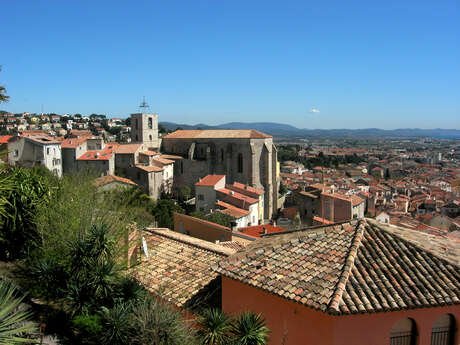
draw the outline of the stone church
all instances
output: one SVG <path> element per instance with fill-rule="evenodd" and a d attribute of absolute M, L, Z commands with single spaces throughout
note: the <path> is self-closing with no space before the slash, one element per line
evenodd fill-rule
<path fill-rule="evenodd" d="M 264 198 L 264 219 L 272 218 L 276 213 L 278 208 L 279 168 L 277 160 L 277 151 L 271 136 L 255 130 L 178 130 L 163 137 L 161 144 L 161 151 L 172 156 L 180 156 L 182 159 L 177 159 L 174 168 L 174 184 L 192 186 L 201 178 L 209 174 L 226 174 L 227 183 L 239 182 L 258 188 L 263 188 L 265 193 Z"/>

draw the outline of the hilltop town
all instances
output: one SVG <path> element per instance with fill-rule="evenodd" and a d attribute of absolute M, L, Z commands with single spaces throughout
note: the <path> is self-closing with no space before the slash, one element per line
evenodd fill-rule
<path fill-rule="evenodd" d="M 307 340 L 316 344 L 358 344 L 362 339 L 359 317 L 363 317 L 374 331 L 364 335 L 367 342 L 386 340 L 411 342 L 419 326 L 425 344 L 429 337 L 453 337 L 459 304 L 460 210 L 460 153 L 458 140 L 425 138 L 397 139 L 331 139 L 305 138 L 293 141 L 272 136 L 253 129 L 184 129 L 168 130 L 158 124 L 158 114 L 132 113 L 128 119 L 111 119 L 101 115 L 46 115 L 2 113 L 0 142 L 3 160 L 13 169 L 43 166 L 59 180 L 82 174 L 95 189 L 102 201 L 90 219 L 98 219 L 100 208 L 118 204 L 120 194 L 146 210 L 140 221 L 153 219 L 144 227 L 129 226 L 123 241 L 128 245 L 124 256 L 130 277 L 150 293 L 193 320 L 211 307 L 234 315 L 247 308 L 262 313 L 270 330 L 270 344 L 300 344 Z M 304 324 L 321 326 L 307 335 L 303 334 Z M 344 342 L 327 341 L 331 332 Z M 5 258 L 9 260 L 19 253 L 9 250 Z M 99 341 L 101 333 L 88 335 Z M 98 222 L 88 232 L 97 231 Z M 277 322 L 280 312 L 285 321 Z M 413 311 L 408 319 L 404 311 Z"/>

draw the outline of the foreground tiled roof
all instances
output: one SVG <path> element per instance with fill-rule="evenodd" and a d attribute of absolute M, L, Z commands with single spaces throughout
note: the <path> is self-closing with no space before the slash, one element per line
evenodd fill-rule
<path fill-rule="evenodd" d="M 367 220 L 374 225 L 395 234 L 412 243 L 452 263 L 460 266 L 460 245 L 450 238 L 448 233 L 443 234 L 439 233 L 435 234 L 426 233 L 419 230 L 410 230 L 400 227 L 378 223 L 372 220 Z M 427 225 L 426 228 L 430 228 Z"/>
<path fill-rule="evenodd" d="M 315 309 L 332 314 L 367 313 L 456 304 L 460 304 L 460 275 L 459 266 L 451 263 L 394 234 L 363 220 L 266 237 L 252 243 L 244 250 L 220 262 L 214 269 L 225 276 Z"/>
<path fill-rule="evenodd" d="M 272 136 L 266 134 L 255 130 L 247 129 L 241 130 L 177 130 L 163 137 L 163 139 L 228 139 L 232 138 L 241 139 L 257 139 L 272 138 Z"/>
<path fill-rule="evenodd" d="M 144 257 L 141 263 L 132 270 L 132 274 L 150 291 L 156 294 L 160 294 L 165 300 L 179 307 L 192 308 L 214 291 L 209 291 L 207 287 L 219 276 L 211 267 L 227 256 L 233 254 L 236 250 L 165 229 L 150 229 L 150 234 L 145 233 L 144 236 L 148 244 L 149 258 Z"/>

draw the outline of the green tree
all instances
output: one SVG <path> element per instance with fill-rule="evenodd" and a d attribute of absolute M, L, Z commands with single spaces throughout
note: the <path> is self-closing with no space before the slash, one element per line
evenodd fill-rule
<path fill-rule="evenodd" d="M 197 320 L 198 329 L 197 334 L 199 340 L 201 345 L 225 345 L 230 343 L 230 339 L 231 319 L 227 314 L 218 309 L 213 308 L 204 310 Z"/>
<path fill-rule="evenodd" d="M 32 316 L 32 313 L 28 311 L 26 305 L 22 303 L 24 298 L 19 292 L 16 286 L 12 282 L 5 280 L 0 280 L 0 344 L 11 345 L 29 343 L 35 343 L 37 342 L 29 337 L 32 335 L 38 333 L 35 325 L 29 322 Z"/>
<path fill-rule="evenodd" d="M 145 299 L 135 307 L 133 311 L 135 328 L 135 339 L 138 344 L 161 345 L 184 345 L 182 344 L 192 345 L 194 341 L 192 331 L 185 323 L 180 312 L 173 310 L 167 305 L 157 298 L 147 295 Z"/>
<path fill-rule="evenodd" d="M 0 243 L 0 259 L 5 260 L 13 260 L 23 258 L 36 246 L 39 239 L 35 221 L 35 216 L 38 208 L 42 205 L 47 205 L 52 193 L 52 186 L 57 179 L 46 168 L 40 167 L 30 169 L 18 167 L 20 168 L 11 168 L 3 173 L 1 179 L 6 179 L 13 186 L 0 187 L 3 201 L 2 202 L 4 210 L 1 214 Z M 7 188 L 11 188 L 9 192 Z"/>
<path fill-rule="evenodd" d="M 8 102 L 9 101 L 9 97 L 6 93 L 6 91 L 5 87 L 0 85 L 0 103 L 4 102 Z M 0 67 L 0 73 L 1 71 L 1 65 Z"/>
<path fill-rule="evenodd" d="M 190 213 L 190 216 L 201 219 L 228 227 L 231 227 L 235 219 L 232 217 L 221 212 L 214 212 L 210 214 L 206 215 L 203 212 L 199 211 L 195 211 Z"/>
<path fill-rule="evenodd" d="M 159 199 L 155 204 L 152 209 L 152 213 L 155 219 L 158 223 L 159 227 L 173 228 L 174 224 L 173 217 L 174 212 L 180 213 L 184 213 L 184 210 L 178 205 L 177 205 L 175 201 L 170 199 Z"/>
<path fill-rule="evenodd" d="M 252 312 L 245 312 L 237 317 L 233 323 L 231 329 L 232 338 L 234 339 L 234 345 L 263 345 L 267 344 L 269 331 L 261 314 L 256 314 Z"/>

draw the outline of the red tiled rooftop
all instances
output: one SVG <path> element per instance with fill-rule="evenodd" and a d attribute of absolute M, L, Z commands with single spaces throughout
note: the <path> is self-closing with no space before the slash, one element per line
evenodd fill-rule
<path fill-rule="evenodd" d="M 5 136 L 0 136 L 0 144 L 4 144 L 8 143 L 9 139 L 10 139 L 14 136 L 7 135 Z"/>
<path fill-rule="evenodd" d="M 232 198 L 238 199 L 242 201 L 246 202 L 250 204 L 253 204 L 258 202 L 258 200 L 254 198 L 249 197 L 240 193 L 230 190 L 226 188 L 221 188 L 223 189 L 218 189 L 217 191 L 228 196 Z"/>
<path fill-rule="evenodd" d="M 207 175 L 198 182 L 194 184 L 196 185 L 194 186 L 214 186 L 226 176 L 224 175 Z"/>
<path fill-rule="evenodd" d="M 72 138 L 64 139 L 61 143 L 61 147 L 64 148 L 75 148 L 81 145 L 87 141 L 88 139 L 88 137 L 83 137 L 81 138 Z"/>
<path fill-rule="evenodd" d="M 152 165 L 150 166 L 136 165 L 136 167 L 147 172 L 160 172 L 164 170 L 165 169 L 157 166 Z"/>
<path fill-rule="evenodd" d="M 227 139 L 231 138 L 242 139 L 257 139 L 272 138 L 272 136 L 266 134 L 255 130 L 247 129 L 243 129 L 241 130 L 178 130 L 163 137 L 163 139 Z"/>
<path fill-rule="evenodd" d="M 237 182 L 234 182 L 233 184 L 225 186 L 228 188 L 226 189 L 234 189 L 238 191 L 246 191 L 252 194 L 259 195 L 259 196 L 264 194 L 264 190 L 262 189 L 258 189 L 254 187 Z"/>
<path fill-rule="evenodd" d="M 132 154 L 136 152 L 143 144 L 141 143 L 135 143 L 131 144 L 120 144 L 115 153 L 118 154 Z"/>
<path fill-rule="evenodd" d="M 97 187 L 101 186 L 114 182 L 119 182 L 132 185 L 135 186 L 137 186 L 137 184 L 129 179 L 121 177 L 114 175 L 105 175 L 107 176 L 103 176 L 95 180 L 95 186 Z"/>
<path fill-rule="evenodd" d="M 147 151 L 138 152 L 141 154 L 148 156 L 155 156 L 159 154 L 158 152 L 149 150 L 145 150 Z"/>
<path fill-rule="evenodd" d="M 223 213 L 238 219 L 239 218 L 249 215 L 249 211 L 242 209 L 227 203 L 220 200 L 218 200 L 216 204 L 224 209 L 220 211 Z"/>
<path fill-rule="evenodd" d="M 88 151 L 76 159 L 80 161 L 89 160 L 109 160 L 112 156 L 112 152 L 105 152 L 104 150 L 101 150 L 97 151 Z"/>
<path fill-rule="evenodd" d="M 249 227 L 238 228 L 238 231 L 250 236 L 257 237 L 262 237 L 262 235 L 267 234 L 281 233 L 287 231 L 285 228 L 279 226 L 275 226 L 270 224 L 264 224 L 266 225 L 247 226 Z"/>

